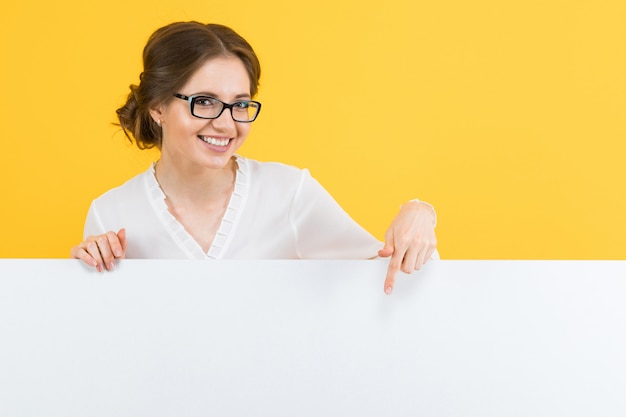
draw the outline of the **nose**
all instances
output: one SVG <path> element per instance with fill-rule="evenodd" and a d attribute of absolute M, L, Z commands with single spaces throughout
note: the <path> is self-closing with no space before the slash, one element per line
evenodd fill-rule
<path fill-rule="evenodd" d="M 226 130 L 227 129 L 233 129 L 236 127 L 236 123 L 232 117 L 231 108 L 225 108 L 219 117 L 212 119 L 212 122 L 214 127 Z"/>

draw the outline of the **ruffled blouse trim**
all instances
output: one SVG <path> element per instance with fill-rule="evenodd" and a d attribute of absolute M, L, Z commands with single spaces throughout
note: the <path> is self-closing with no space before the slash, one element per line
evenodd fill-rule
<path fill-rule="evenodd" d="M 157 215 L 177 244 L 187 255 L 191 259 L 221 259 L 226 251 L 234 236 L 240 215 L 248 195 L 249 173 L 248 160 L 238 155 L 234 155 L 237 166 L 234 189 L 225 212 L 210 248 L 206 254 L 201 247 L 182 225 L 169 211 L 165 201 L 166 197 L 155 176 L 155 163 L 152 164 L 146 175 L 146 183 L 149 199 Z"/>

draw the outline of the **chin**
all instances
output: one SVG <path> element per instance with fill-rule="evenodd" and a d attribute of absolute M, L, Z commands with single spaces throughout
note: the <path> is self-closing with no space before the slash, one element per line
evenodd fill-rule
<path fill-rule="evenodd" d="M 203 161 L 202 165 L 209 169 L 225 169 L 231 166 L 234 162 L 233 153 L 229 152 L 222 155 L 211 156 Z"/>

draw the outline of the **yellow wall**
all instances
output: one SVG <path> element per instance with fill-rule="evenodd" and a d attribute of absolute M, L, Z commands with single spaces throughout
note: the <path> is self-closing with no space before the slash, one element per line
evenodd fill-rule
<path fill-rule="evenodd" d="M 257 50 L 263 65 L 262 86 L 258 97 L 265 107 L 241 153 L 260 160 L 277 160 L 310 169 L 348 211 L 379 238 L 402 202 L 417 196 L 433 203 L 438 209 L 440 250 L 443 258 L 522 259 L 626 259 L 626 233 L 626 3 L 622 0 L 429 1 L 389 0 L 381 3 L 352 0 L 283 1 L 111 0 L 106 2 L 25 0 L 2 5 L 0 12 L 0 134 L 1 257 L 67 257 L 71 246 L 81 239 L 84 217 L 91 199 L 146 168 L 157 154 L 135 150 L 111 123 L 130 83 L 138 82 L 141 50 L 149 34 L 159 26 L 177 20 L 196 20 L 228 24 L 247 38 Z"/>

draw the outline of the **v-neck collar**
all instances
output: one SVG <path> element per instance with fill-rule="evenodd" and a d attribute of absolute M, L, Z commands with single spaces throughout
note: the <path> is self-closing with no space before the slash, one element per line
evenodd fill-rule
<path fill-rule="evenodd" d="M 249 171 L 248 160 L 238 155 L 234 155 L 237 166 L 234 189 L 218 229 L 209 250 L 205 253 L 201 247 L 182 225 L 168 210 L 164 194 L 155 176 L 155 163 L 152 164 L 145 176 L 147 189 L 152 206 L 163 225 L 180 248 L 185 251 L 190 259 L 221 259 L 228 247 L 236 230 L 239 217 L 248 195 L 249 177 Z"/>

